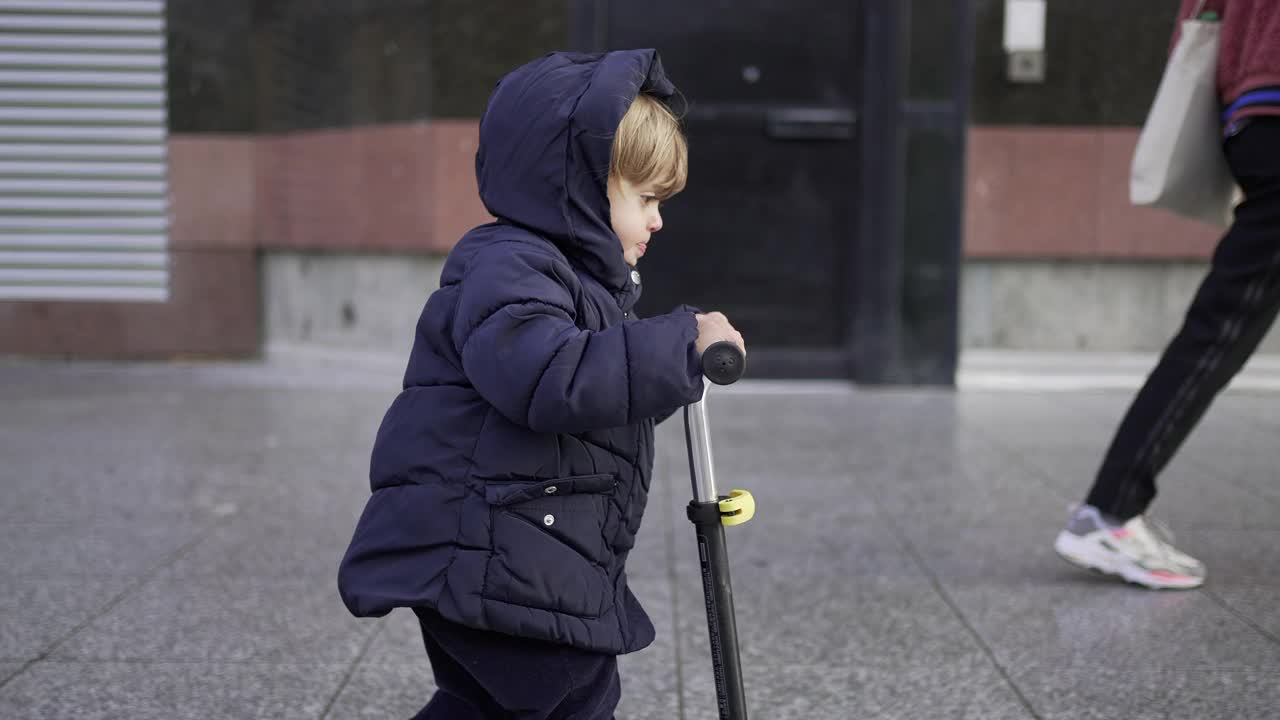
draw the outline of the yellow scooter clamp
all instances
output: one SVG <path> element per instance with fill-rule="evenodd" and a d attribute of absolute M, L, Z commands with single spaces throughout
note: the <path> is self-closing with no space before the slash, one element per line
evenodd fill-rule
<path fill-rule="evenodd" d="M 756 510 L 755 499 L 748 490 L 735 489 L 730 491 L 730 495 L 720 500 L 718 504 L 721 515 L 721 521 L 724 526 L 734 526 L 744 524 L 753 518 Z"/>

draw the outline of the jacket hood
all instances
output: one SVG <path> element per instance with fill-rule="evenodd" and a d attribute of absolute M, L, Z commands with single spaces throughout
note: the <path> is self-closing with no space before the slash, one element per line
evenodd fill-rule
<path fill-rule="evenodd" d="M 531 229 L 547 238 L 612 292 L 625 293 L 631 291 L 631 270 L 623 258 L 620 240 L 611 228 L 606 185 L 613 138 L 620 121 L 638 94 L 644 91 L 666 101 L 676 90 L 666 77 L 656 50 L 646 49 L 594 54 L 555 52 L 518 68 L 499 80 L 481 120 L 476 172 L 481 199 L 489 212 L 501 220 Z"/>

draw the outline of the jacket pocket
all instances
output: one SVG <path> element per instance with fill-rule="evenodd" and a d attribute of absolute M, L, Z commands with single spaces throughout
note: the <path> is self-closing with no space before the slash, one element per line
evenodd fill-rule
<path fill-rule="evenodd" d="M 504 506 L 546 496 L 580 494 L 605 493 L 611 491 L 618 483 L 612 474 L 591 474 L 540 481 L 522 482 L 490 482 L 486 487 L 486 498 L 491 505 Z"/>
<path fill-rule="evenodd" d="M 584 617 L 600 617 L 613 602 L 609 575 L 612 553 L 603 533 L 610 513 L 614 512 L 611 495 L 617 481 L 612 475 L 596 474 L 525 483 L 497 483 L 486 486 L 486 498 L 490 505 L 493 554 L 486 570 L 483 595 L 489 599 Z"/>

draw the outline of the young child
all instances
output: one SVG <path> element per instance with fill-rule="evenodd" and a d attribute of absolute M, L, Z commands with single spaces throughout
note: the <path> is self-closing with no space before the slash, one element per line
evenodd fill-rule
<path fill-rule="evenodd" d="M 554 53 L 519 68 L 498 82 L 481 121 L 476 167 L 481 198 L 497 221 L 471 230 L 456 245 L 418 323 L 402 391 L 385 414 L 371 457 L 372 492 L 339 570 L 339 593 L 356 616 L 381 616 L 400 606 L 417 613 L 439 691 L 417 717 L 459 720 L 504 717 L 610 719 L 621 694 L 615 656 L 647 647 L 655 629 L 628 587 L 624 564 L 636 538 L 650 486 L 655 420 L 701 397 L 700 352 L 717 340 L 744 341 L 723 316 L 684 309 L 643 320 L 633 315 L 641 278 L 633 268 L 662 224 L 658 203 L 683 189 L 687 173 L 687 148 L 676 118 L 664 103 L 674 92 L 653 49 L 596 54 Z"/>

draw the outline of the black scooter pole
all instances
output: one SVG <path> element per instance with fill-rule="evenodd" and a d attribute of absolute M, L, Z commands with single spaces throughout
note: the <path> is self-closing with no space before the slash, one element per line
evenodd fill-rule
<path fill-rule="evenodd" d="M 728 498 L 717 495 L 705 401 L 705 389 L 703 398 L 685 408 L 685 423 L 694 498 L 688 507 L 688 516 L 695 527 L 707 616 L 712 660 L 721 720 L 748 720 L 724 527 L 745 522 L 754 514 L 754 502 L 749 493 L 737 489 Z M 731 342 L 720 342 L 709 347 L 702 356 L 703 374 L 713 383 L 727 385 L 737 381 L 745 371 L 745 359 L 741 350 Z"/>

